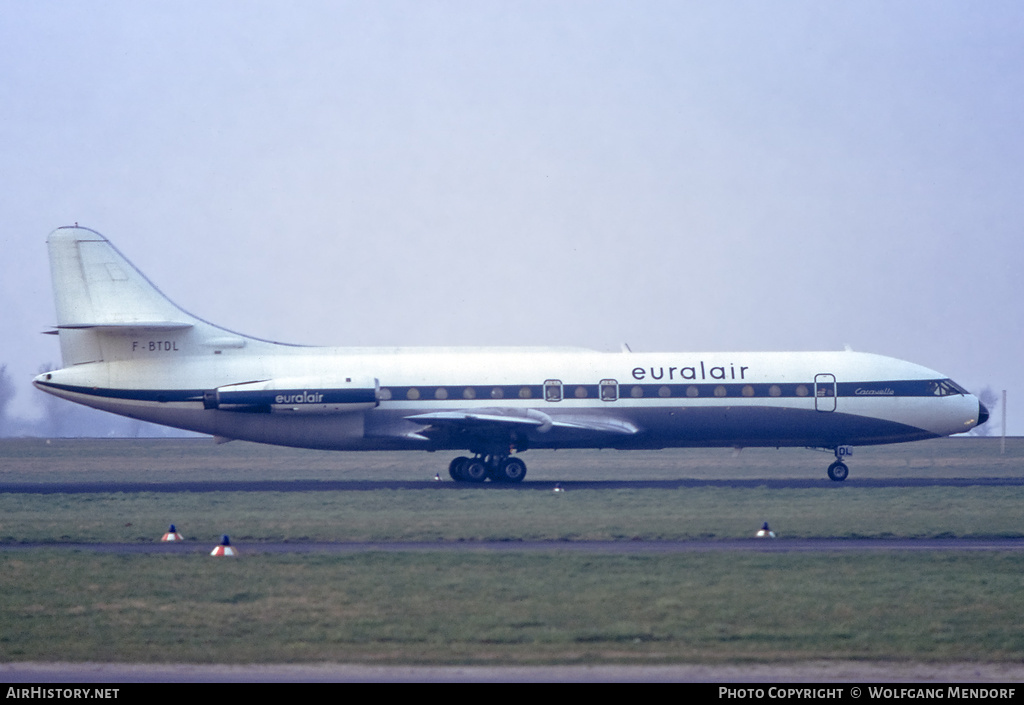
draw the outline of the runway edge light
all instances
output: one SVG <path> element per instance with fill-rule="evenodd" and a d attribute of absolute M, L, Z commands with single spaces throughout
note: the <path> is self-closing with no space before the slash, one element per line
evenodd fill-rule
<path fill-rule="evenodd" d="M 220 545 L 214 548 L 210 555 L 213 556 L 235 556 L 236 554 L 235 550 L 230 544 L 229 538 L 227 535 L 223 535 Z"/>
<path fill-rule="evenodd" d="M 161 541 L 166 542 L 171 542 L 182 541 L 183 537 L 178 533 L 174 524 L 171 524 L 167 532 L 162 537 Z"/>

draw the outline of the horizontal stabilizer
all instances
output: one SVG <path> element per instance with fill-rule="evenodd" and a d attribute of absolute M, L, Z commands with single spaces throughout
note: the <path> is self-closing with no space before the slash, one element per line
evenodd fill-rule
<path fill-rule="evenodd" d="M 194 324 L 189 322 L 169 321 L 133 321 L 131 322 L 92 322 L 65 324 L 56 326 L 58 330 L 75 330 L 88 329 L 111 333 L 131 333 L 143 331 L 174 331 L 192 328 Z"/>

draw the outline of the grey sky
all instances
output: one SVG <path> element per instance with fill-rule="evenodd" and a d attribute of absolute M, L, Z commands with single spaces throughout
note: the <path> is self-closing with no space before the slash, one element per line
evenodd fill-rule
<path fill-rule="evenodd" d="M 106 2 L 9 2 L 0 7 L 0 284 L 4 305 L 0 360 L 20 382 L 14 413 L 34 416 L 40 406 L 28 381 L 42 362 L 60 362 L 56 339 L 38 334 L 54 322 L 44 238 L 55 227 L 76 222 L 102 232 L 176 302 L 189 311 L 238 331 L 287 342 L 346 345 L 555 344 L 614 350 L 625 340 L 636 350 L 796 350 L 853 348 L 912 360 L 943 372 L 970 389 L 1010 390 L 1010 433 L 1024 434 L 1021 303 L 1024 248 L 1024 5 L 1018 2 L 430 2 Z"/>

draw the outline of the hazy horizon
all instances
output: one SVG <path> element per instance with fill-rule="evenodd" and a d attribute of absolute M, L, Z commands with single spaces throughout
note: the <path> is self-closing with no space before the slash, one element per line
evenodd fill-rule
<path fill-rule="evenodd" d="M 946 374 L 973 392 L 1008 390 L 1008 433 L 1024 435 L 1021 313 L 1024 204 L 1024 6 L 1013 2 L 812 3 L 596 2 L 124 2 L 56 2 L 7 4 L 0 27 L 3 223 L 0 279 L 5 333 L 0 358 L 18 385 L 10 413 L 29 419 L 41 417 L 44 396 L 29 384 L 41 365 L 61 363 L 56 337 L 39 335 L 55 323 L 45 243 L 53 228 L 77 223 L 103 233 L 177 305 L 211 322 L 253 336 L 286 342 L 337 345 L 574 345 L 614 351 L 625 341 L 636 351 L 857 350 L 907 359 Z"/>

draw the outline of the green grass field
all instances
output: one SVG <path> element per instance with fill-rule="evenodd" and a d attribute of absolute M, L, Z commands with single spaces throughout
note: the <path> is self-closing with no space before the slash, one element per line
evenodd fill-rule
<path fill-rule="evenodd" d="M 370 553 L 340 556 L 260 555 L 218 560 L 202 555 L 99 555 L 46 549 L 29 555 L 0 554 L 0 660 L 265 663 L 304 662 L 492 663 L 507 664 L 626 662 L 663 663 L 849 659 L 925 661 L 1019 661 L 1024 655 L 1024 636 L 1020 624 L 1024 558 L 1020 554 L 908 553 L 821 555 L 767 554 L 584 555 L 573 553 Z"/>
<path fill-rule="evenodd" d="M 1018 552 L 745 553 L 611 555 L 573 552 L 376 552 L 346 555 L 246 554 L 245 544 L 269 541 L 647 540 L 748 537 L 767 518 L 782 537 L 1021 537 L 1024 520 L 1021 488 L 983 486 L 862 489 L 825 482 L 814 488 L 581 489 L 558 494 L 547 491 L 400 489 L 341 492 L 275 492 L 36 494 L 0 493 L 0 542 L 155 542 L 171 522 L 204 549 L 225 532 L 243 549 L 236 559 L 213 559 L 203 553 L 168 555 L 107 555 L 71 549 L 0 550 L 0 661 L 50 660 L 159 662 L 578 663 L 780 662 L 823 658 L 917 661 L 1018 661 L 1024 657 L 1024 555 Z M 54 481 L 195 481 L 213 479 L 428 479 L 448 456 L 420 454 L 336 454 L 189 441 L 26 441 L 0 442 L 0 483 Z M 708 477 L 820 477 L 829 456 L 812 451 L 773 450 L 556 453 L 527 454 L 532 480 Z M 1008 477 L 1024 471 L 1024 444 L 1013 438 L 1001 456 L 998 440 L 951 440 L 856 451 L 851 477 Z"/>
<path fill-rule="evenodd" d="M 380 490 L 365 492 L 246 492 L 62 494 L 56 495 L 0 494 L 0 543 L 73 542 L 156 542 L 173 522 L 186 539 L 210 543 L 227 533 L 236 542 L 299 541 L 521 541 L 726 539 L 750 537 L 767 520 L 781 538 L 1007 538 L 1024 536 L 1024 487 L 947 487 L 859 489 L 711 489 L 629 489 L 519 492 L 495 491 Z"/>

